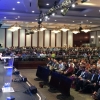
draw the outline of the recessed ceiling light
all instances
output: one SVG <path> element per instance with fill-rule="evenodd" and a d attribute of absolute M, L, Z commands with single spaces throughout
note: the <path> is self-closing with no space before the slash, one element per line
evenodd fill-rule
<path fill-rule="evenodd" d="M 83 21 L 80 22 L 83 23 Z"/>
<path fill-rule="evenodd" d="M 61 13 L 62 12 L 65 10 L 61 9 Z"/>
<path fill-rule="evenodd" d="M 100 10 L 99 11 L 100 13 Z"/>
<path fill-rule="evenodd" d="M 88 16 L 86 14 L 83 16 Z"/>
<path fill-rule="evenodd" d="M 48 6 L 49 4 L 50 3 L 45 4 Z"/>
<path fill-rule="evenodd" d="M 15 8 L 12 8 L 12 10 L 15 10 Z"/>
<path fill-rule="evenodd" d="M 32 23 L 34 23 L 33 21 Z"/>
<path fill-rule="evenodd" d="M 52 13 L 52 16 L 55 16 L 55 13 Z"/>
<path fill-rule="evenodd" d="M 75 22 L 74 20 L 73 22 Z"/>
<path fill-rule="evenodd" d="M 73 9 L 76 5 L 74 4 L 72 4 Z"/>
<path fill-rule="evenodd" d="M 86 20 L 87 22 L 89 21 L 87 20 Z"/>
<path fill-rule="evenodd" d="M 5 17 L 4 17 L 5 19 L 7 18 Z"/>
<path fill-rule="evenodd" d="M 20 4 L 20 1 L 17 1 L 18 4 Z"/>
<path fill-rule="evenodd" d="M 7 22 L 9 22 L 8 20 Z"/>
<path fill-rule="evenodd" d="M 17 17 L 20 18 L 20 16 Z"/>
<path fill-rule="evenodd" d="M 34 13 L 34 11 L 31 12 Z"/>
<path fill-rule="evenodd" d="M 92 23 L 91 21 L 90 23 Z"/>
<path fill-rule="evenodd" d="M 57 21 L 56 19 L 55 21 Z"/>
<path fill-rule="evenodd" d="M 16 17 L 15 19 L 17 19 Z"/>
<path fill-rule="evenodd" d="M 36 18 L 35 20 L 37 20 Z"/>

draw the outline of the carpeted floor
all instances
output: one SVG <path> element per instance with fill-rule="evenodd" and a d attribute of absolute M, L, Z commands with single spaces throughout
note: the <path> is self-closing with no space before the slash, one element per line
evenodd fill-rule
<path fill-rule="evenodd" d="M 33 79 L 37 78 L 36 75 L 36 69 L 22 69 L 20 70 L 22 74 L 22 75 L 26 76 L 31 83 L 31 84 L 35 85 L 40 92 L 46 97 L 46 100 L 60 100 L 58 99 L 65 100 L 93 100 L 91 97 L 91 95 L 83 94 L 80 93 L 75 91 L 76 90 L 72 89 L 70 91 L 71 96 L 66 98 L 59 98 L 58 94 L 59 96 L 59 93 L 52 93 L 47 90 L 50 89 L 46 86 L 42 88 L 39 87 L 39 82 L 41 81 L 36 81 Z"/>

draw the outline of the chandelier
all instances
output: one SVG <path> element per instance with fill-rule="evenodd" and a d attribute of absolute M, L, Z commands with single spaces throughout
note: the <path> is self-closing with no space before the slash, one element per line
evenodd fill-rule
<path fill-rule="evenodd" d="M 64 32 L 65 32 L 69 30 L 69 28 L 66 28 L 65 24 L 60 30 Z"/>
<path fill-rule="evenodd" d="M 58 33 L 61 31 L 57 28 L 56 27 L 53 31 L 52 29 L 52 32 L 57 34 Z"/>
<path fill-rule="evenodd" d="M 10 28 L 8 28 L 8 30 L 13 32 L 19 30 L 17 29 L 21 29 L 21 26 L 19 24 L 15 23 L 14 25 L 10 26 Z"/>
<path fill-rule="evenodd" d="M 81 30 L 86 33 L 90 31 L 91 31 L 88 27 L 87 29 L 87 25 L 84 29 Z"/>
<path fill-rule="evenodd" d="M 74 34 L 78 34 L 79 32 L 80 31 L 76 29 L 72 31 Z"/>

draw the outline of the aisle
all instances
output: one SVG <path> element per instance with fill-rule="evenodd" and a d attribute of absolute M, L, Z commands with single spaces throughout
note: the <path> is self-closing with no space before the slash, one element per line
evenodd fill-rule
<path fill-rule="evenodd" d="M 39 87 L 39 81 L 35 81 L 34 78 L 36 78 L 36 75 L 35 74 L 36 74 L 36 69 L 21 69 L 20 71 L 21 71 L 22 74 L 25 75 L 32 84 L 35 85 L 38 89 L 41 92 L 47 97 L 47 100 L 59 100 L 59 99 L 57 99 L 57 97 L 56 97 L 59 93 L 51 93 L 48 91 L 48 87 L 42 88 Z M 82 93 L 76 92 L 74 89 L 71 89 L 71 97 L 68 97 L 66 100 L 94 100 L 91 98 L 91 95 L 87 95 L 87 94 L 81 94 Z M 65 99 L 64 100 L 65 100 Z"/>

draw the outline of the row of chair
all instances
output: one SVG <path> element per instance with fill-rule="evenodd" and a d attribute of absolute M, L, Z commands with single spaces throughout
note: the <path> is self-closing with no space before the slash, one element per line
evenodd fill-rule
<path fill-rule="evenodd" d="M 38 66 L 36 74 L 37 77 L 41 79 L 45 82 L 49 83 L 50 88 L 56 89 L 57 90 L 63 94 L 67 96 L 70 96 L 70 91 L 72 80 L 67 77 L 63 75 L 58 73 L 59 72 L 52 71 L 52 72 L 47 68 L 46 67 Z M 50 74 L 51 76 L 50 81 L 49 78 Z"/>

